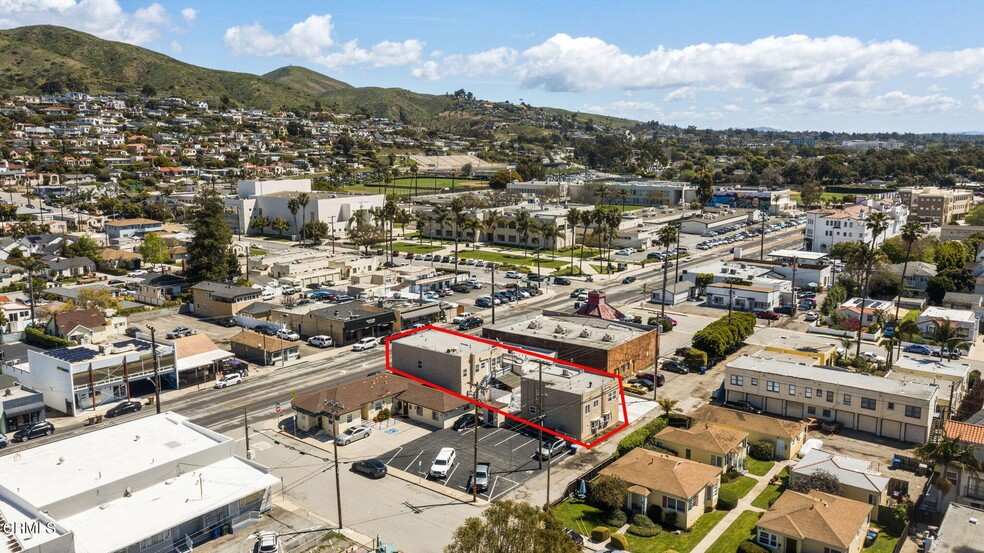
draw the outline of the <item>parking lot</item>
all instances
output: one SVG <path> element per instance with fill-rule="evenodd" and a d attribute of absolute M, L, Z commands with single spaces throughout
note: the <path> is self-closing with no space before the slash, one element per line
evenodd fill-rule
<path fill-rule="evenodd" d="M 460 432 L 450 429 L 435 431 L 379 456 L 388 466 L 434 481 L 461 492 L 469 492 L 468 481 L 474 465 L 474 428 L 469 428 Z M 498 428 L 482 427 L 478 429 L 479 448 L 478 461 L 492 464 L 488 489 L 478 495 L 491 501 L 504 496 L 540 474 L 539 463 L 533 456 L 538 446 L 538 433 L 523 425 L 517 423 Z M 447 478 L 440 480 L 430 478 L 426 474 L 438 452 L 447 446 L 456 449 L 456 461 Z M 572 456 L 566 453 L 554 457 L 549 461 L 553 465 L 564 463 Z M 544 442 L 551 436 L 545 433 Z M 546 461 L 542 470 L 546 471 Z"/>

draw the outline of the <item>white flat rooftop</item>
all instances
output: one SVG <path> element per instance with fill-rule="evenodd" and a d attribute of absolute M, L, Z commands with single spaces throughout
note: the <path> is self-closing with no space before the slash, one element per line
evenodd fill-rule
<path fill-rule="evenodd" d="M 806 260 L 817 261 L 829 257 L 829 254 L 824 252 L 815 252 L 787 249 L 782 249 L 778 250 L 775 250 L 767 254 L 769 257 L 778 258 L 794 258 L 798 260 Z"/>
<path fill-rule="evenodd" d="M 480 353 L 488 351 L 496 347 L 473 339 L 461 337 L 444 332 L 433 330 L 424 330 L 399 338 L 392 343 L 417 347 L 440 352 L 447 352 L 451 349 L 456 349 L 458 355 L 465 355 L 471 353 Z"/>
<path fill-rule="evenodd" d="M 74 496 L 97 487 L 188 456 L 231 439 L 215 433 L 204 433 L 186 425 L 187 419 L 174 413 L 163 413 L 65 439 L 0 457 L 0 486 L 19 495 L 30 504 L 41 509 L 57 501 Z"/>

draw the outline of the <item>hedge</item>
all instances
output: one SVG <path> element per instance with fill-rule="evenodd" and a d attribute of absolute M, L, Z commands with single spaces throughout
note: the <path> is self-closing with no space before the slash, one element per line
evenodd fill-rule
<path fill-rule="evenodd" d="M 721 488 L 719 492 L 718 505 L 717 504 L 718 509 L 729 511 L 737 507 L 738 501 L 737 495 L 732 489 Z"/>
<path fill-rule="evenodd" d="M 608 527 L 602 526 L 598 526 L 591 530 L 591 539 L 596 542 L 602 542 L 609 539 L 610 531 Z"/>
<path fill-rule="evenodd" d="M 729 352 L 735 349 L 749 336 L 754 332 L 756 319 L 752 313 L 740 312 L 734 312 L 731 316 L 726 315 L 694 334 L 693 341 L 693 348 L 705 352 L 709 359 L 721 359 Z"/>
<path fill-rule="evenodd" d="M 652 537 L 657 535 L 661 532 L 661 528 L 657 525 L 647 516 L 640 513 L 633 516 L 632 524 L 627 530 L 629 534 L 635 535 L 641 537 Z"/>
<path fill-rule="evenodd" d="M 691 347 L 684 350 L 682 355 L 684 363 L 691 372 L 696 372 L 700 370 L 701 366 L 707 367 L 708 363 L 708 357 L 707 353 L 701 350 Z"/>
<path fill-rule="evenodd" d="M 77 344 L 69 340 L 46 334 L 40 330 L 33 327 L 26 327 L 24 341 L 29 344 L 45 349 L 53 349 L 73 346 Z"/>
<path fill-rule="evenodd" d="M 775 444 L 765 440 L 761 440 L 751 444 L 749 451 L 749 455 L 754 459 L 761 461 L 771 461 L 775 459 Z"/>
<path fill-rule="evenodd" d="M 629 545 L 627 537 L 621 533 L 617 533 L 612 535 L 609 543 L 610 547 L 614 550 L 629 551 Z"/>
<path fill-rule="evenodd" d="M 657 418 L 630 433 L 619 442 L 615 455 L 617 457 L 621 456 L 638 447 L 642 446 L 648 438 L 664 429 L 667 425 L 667 420 L 663 418 Z"/>
<path fill-rule="evenodd" d="M 769 553 L 769 551 L 764 547 L 750 540 L 745 540 L 738 546 L 738 553 Z"/>
<path fill-rule="evenodd" d="M 616 527 L 620 527 L 627 523 L 628 518 L 625 512 L 621 509 L 617 509 L 605 515 L 603 522 L 610 526 Z"/>

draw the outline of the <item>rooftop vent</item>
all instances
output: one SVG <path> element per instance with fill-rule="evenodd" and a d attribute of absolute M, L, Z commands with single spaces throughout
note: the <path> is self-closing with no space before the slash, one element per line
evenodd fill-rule
<path fill-rule="evenodd" d="M 579 337 L 584 338 L 590 337 L 591 336 L 591 332 L 587 329 L 585 328 L 579 333 Z"/>

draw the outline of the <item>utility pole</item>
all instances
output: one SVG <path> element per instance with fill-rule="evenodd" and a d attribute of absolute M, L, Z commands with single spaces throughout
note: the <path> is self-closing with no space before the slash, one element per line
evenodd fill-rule
<path fill-rule="evenodd" d="M 473 469 L 471 481 L 472 489 L 472 503 L 477 502 L 477 487 L 478 427 L 479 429 L 478 418 L 479 413 L 478 404 L 479 389 L 475 381 L 475 374 L 476 366 L 475 353 L 469 355 L 470 375 L 470 385 L 472 392 L 474 401 L 474 432 L 473 455 Z"/>
<path fill-rule="evenodd" d="M 489 263 L 492 263 L 491 275 L 491 286 L 490 295 L 492 307 L 492 318 L 491 320 L 492 324 L 495 324 L 495 278 L 496 266 L 493 261 Z"/>
<path fill-rule="evenodd" d="M 663 320 L 660 320 L 656 327 L 654 358 L 653 401 L 657 402 L 658 378 L 658 363 L 660 355 L 661 341 L 661 332 Z"/>
<path fill-rule="evenodd" d="M 766 232 L 765 231 L 766 213 L 763 209 L 761 212 L 761 218 L 760 241 L 761 245 L 760 254 L 760 260 L 764 260 L 764 251 L 765 247 L 764 245 Z"/>
<path fill-rule="evenodd" d="M 734 285 L 733 281 L 729 283 L 729 293 L 728 316 L 729 323 L 730 323 L 733 310 L 734 298 L 734 291 L 733 287 Z"/>
<path fill-rule="evenodd" d="M 797 257 L 794 256 L 792 263 L 792 297 L 791 316 L 795 316 L 797 307 L 797 292 L 796 279 L 797 261 Z"/>
<path fill-rule="evenodd" d="M 247 459 L 249 456 L 250 447 L 249 438 L 249 432 L 247 414 L 247 407 L 244 406 L 243 411 L 243 418 L 245 434 L 245 442 L 247 455 Z"/>
<path fill-rule="evenodd" d="M 152 352 L 154 370 L 155 388 L 155 399 L 156 413 L 161 414 L 160 387 L 159 362 L 158 353 L 156 345 L 156 328 L 148 325 L 151 334 Z"/>
<path fill-rule="evenodd" d="M 339 464 L 337 443 L 338 427 L 338 415 L 345 406 L 339 402 L 334 400 L 326 400 L 324 403 L 325 408 L 328 409 L 332 416 L 332 423 L 333 427 L 332 434 L 333 449 L 334 453 L 336 495 L 338 524 L 339 531 L 343 528 L 342 513 Z"/>
<path fill-rule="evenodd" d="M 543 385 L 542 372 L 543 360 L 537 360 L 538 368 L 538 374 L 537 413 L 541 428 L 545 420 L 543 413 Z M 543 445 L 543 430 L 539 428 L 538 447 L 538 470 L 542 470 L 542 465 L 543 457 L 542 453 Z"/>
<path fill-rule="evenodd" d="M 331 239 L 332 255 L 336 254 L 335 253 L 335 222 L 336 216 L 330 216 L 331 224 L 331 229 L 330 227 L 331 235 Z"/>

